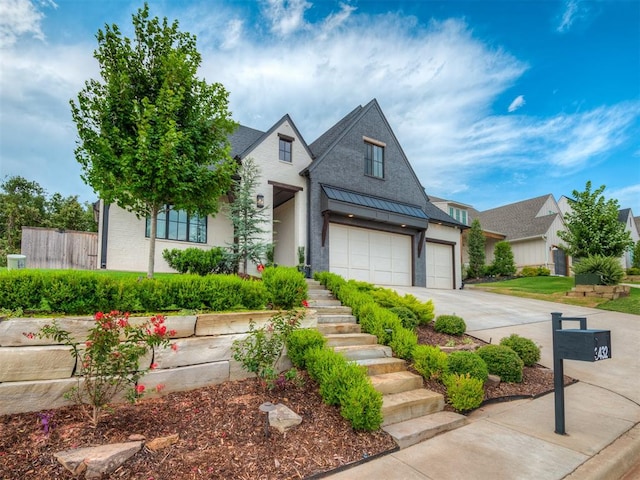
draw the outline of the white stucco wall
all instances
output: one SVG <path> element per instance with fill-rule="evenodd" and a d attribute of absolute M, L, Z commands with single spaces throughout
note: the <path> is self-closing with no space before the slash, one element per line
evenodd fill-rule
<path fill-rule="evenodd" d="M 297 252 L 295 222 L 295 198 L 283 204 L 274 210 L 274 216 L 275 222 L 273 226 L 273 239 L 276 246 L 274 260 L 278 265 L 289 266 L 293 266 L 297 265 Z"/>

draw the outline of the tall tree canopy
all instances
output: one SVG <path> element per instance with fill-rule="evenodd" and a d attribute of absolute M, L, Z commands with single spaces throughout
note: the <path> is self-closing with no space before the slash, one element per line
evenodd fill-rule
<path fill-rule="evenodd" d="M 573 198 L 568 199 L 571 210 L 564 215 L 567 230 L 558 232 L 559 237 L 566 243 L 568 252 L 576 258 L 580 258 L 595 255 L 618 257 L 622 256 L 625 251 L 634 245 L 629 232 L 625 230 L 625 225 L 618 220 L 619 205 L 616 199 L 605 200 L 603 193 L 606 187 L 603 185 L 591 192 L 592 184 L 588 180 L 584 191 L 580 192 L 576 190 L 572 191 Z"/>
<path fill-rule="evenodd" d="M 468 278 L 476 278 L 483 275 L 485 264 L 485 239 L 480 222 L 477 218 L 472 221 L 471 228 L 468 235 L 467 251 L 469 260 L 469 265 L 467 271 Z"/>
<path fill-rule="evenodd" d="M 220 83 L 209 84 L 196 76 L 202 58 L 196 49 L 196 36 L 178 31 L 178 23 L 149 17 L 149 8 L 146 3 L 133 17 L 134 39 L 125 38 L 117 25 L 108 26 L 97 32 L 98 49 L 93 53 L 100 66 L 100 80 L 89 79 L 75 101 L 71 100 L 72 115 L 80 137 L 75 155 L 83 170 L 82 179 L 93 188 L 107 204 L 115 202 L 121 207 L 141 217 L 150 217 L 151 225 L 148 276 L 153 276 L 158 211 L 168 204 L 175 209 L 203 215 L 217 213 L 219 197 L 229 189 L 237 165 L 230 156 L 228 136 L 236 127 L 228 109 L 228 93 Z"/>

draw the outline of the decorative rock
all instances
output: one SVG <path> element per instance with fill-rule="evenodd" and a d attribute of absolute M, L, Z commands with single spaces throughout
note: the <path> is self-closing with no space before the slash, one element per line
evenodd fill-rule
<path fill-rule="evenodd" d="M 499 386 L 501 382 L 501 378 L 497 375 L 489 374 L 488 377 L 487 382 L 486 380 L 485 385 L 488 387 L 495 387 Z"/>
<path fill-rule="evenodd" d="M 302 422 L 302 417 L 301 417 L 283 404 L 277 404 L 273 410 L 268 413 L 270 426 L 272 426 L 281 433 L 284 433 L 288 430 L 298 425 Z"/>
<path fill-rule="evenodd" d="M 115 470 L 140 450 L 142 446 L 142 442 L 133 442 L 119 443 L 107 445 L 69 450 L 59 452 L 54 455 L 58 462 L 75 475 L 81 475 L 84 471 L 86 479 L 98 478 Z"/>
<path fill-rule="evenodd" d="M 130 434 L 128 438 L 129 441 L 145 441 L 146 439 L 146 437 L 144 435 L 140 434 Z"/>
<path fill-rule="evenodd" d="M 179 438 L 179 434 L 174 434 L 164 437 L 159 437 L 147 442 L 145 446 L 150 450 L 154 452 L 165 448 L 173 444 L 177 443 Z"/>

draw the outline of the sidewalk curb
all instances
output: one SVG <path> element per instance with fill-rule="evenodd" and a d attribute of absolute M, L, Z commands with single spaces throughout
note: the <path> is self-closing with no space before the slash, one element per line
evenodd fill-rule
<path fill-rule="evenodd" d="M 622 435 L 612 443 L 578 467 L 570 474 L 563 479 L 565 480 L 594 480 L 609 479 L 614 480 L 622 478 L 640 459 L 640 423 L 638 423 Z"/>

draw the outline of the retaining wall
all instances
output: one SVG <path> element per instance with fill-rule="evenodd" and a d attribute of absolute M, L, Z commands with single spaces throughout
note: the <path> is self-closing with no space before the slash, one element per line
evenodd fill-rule
<path fill-rule="evenodd" d="M 232 357 L 231 347 L 234 341 L 245 338 L 249 331 L 249 325 L 252 320 L 258 327 L 263 325 L 277 312 L 271 311 L 217 313 L 183 316 L 167 316 L 165 322 L 167 330 L 176 330 L 171 342 L 177 344 L 177 351 L 170 348 L 157 348 L 147 354 L 141 361 L 141 367 L 146 369 L 154 362 L 158 367 L 148 373 L 139 381 L 146 386 L 145 397 L 157 396 L 172 392 L 198 388 L 231 380 L 237 380 L 254 376 L 244 370 Z M 0 319 L 0 415 L 44 410 L 71 404 L 64 396 L 82 378 L 75 375 L 79 370 L 68 346 L 54 344 L 52 339 L 26 338 L 25 333 L 36 333 L 46 324 L 51 323 L 53 319 L 16 318 Z M 85 341 L 89 330 L 94 324 L 93 317 L 63 317 L 55 320 L 62 328 L 71 332 L 73 338 L 79 342 Z M 318 325 L 314 310 L 307 310 L 301 326 L 305 328 L 312 328 Z M 279 363 L 280 372 L 292 366 L 284 356 Z M 131 322 L 148 320 L 148 317 L 135 317 Z M 158 385 L 164 385 L 160 393 L 155 390 Z"/>

